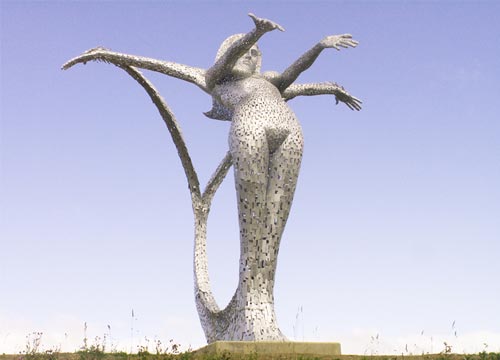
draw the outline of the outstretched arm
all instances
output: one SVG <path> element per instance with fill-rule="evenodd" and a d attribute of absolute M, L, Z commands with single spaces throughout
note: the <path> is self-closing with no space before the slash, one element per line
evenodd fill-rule
<path fill-rule="evenodd" d="M 206 70 L 177 63 L 158 60 L 150 58 L 125 54 L 111 51 L 101 47 L 86 51 L 81 55 L 70 60 L 61 67 L 64 70 L 68 69 L 74 65 L 80 63 L 84 64 L 89 61 L 101 61 L 113 64 L 119 66 L 131 66 L 158 72 L 193 83 L 208 93 L 205 82 L 205 74 Z"/>
<path fill-rule="evenodd" d="M 322 51 L 327 48 L 334 48 L 339 51 L 341 47 L 345 48 L 352 47 L 357 47 L 358 42 L 352 39 L 352 35 L 348 34 L 344 34 L 342 35 L 334 35 L 326 37 L 305 53 L 291 65 L 276 79 L 274 83 L 282 93 L 294 82 L 301 73 L 309 68 L 314 62 Z"/>
<path fill-rule="evenodd" d="M 343 102 L 352 110 L 361 111 L 361 100 L 351 95 L 341 86 L 332 82 L 326 82 L 324 83 L 298 84 L 292 84 L 282 93 L 282 97 L 287 101 L 296 97 L 297 96 L 309 96 L 330 94 L 335 95 L 336 103 Z"/>
<path fill-rule="evenodd" d="M 279 25 L 267 19 L 257 18 L 254 14 L 250 13 L 249 15 L 254 22 L 255 28 L 233 43 L 228 49 L 222 57 L 218 59 L 216 63 L 206 72 L 206 80 L 207 88 L 210 90 L 226 78 L 231 75 L 231 71 L 239 58 L 243 56 L 246 52 L 250 50 L 255 43 L 266 33 L 276 29 L 283 31 L 285 30 Z"/>

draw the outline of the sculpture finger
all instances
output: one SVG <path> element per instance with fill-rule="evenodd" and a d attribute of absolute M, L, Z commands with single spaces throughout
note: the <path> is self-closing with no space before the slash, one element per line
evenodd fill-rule
<path fill-rule="evenodd" d="M 279 31 L 284 32 L 285 30 L 282 26 L 276 23 L 275 22 L 276 27 Z"/>
<path fill-rule="evenodd" d="M 353 40 L 349 41 L 344 42 L 349 46 L 352 47 L 356 47 L 358 44 L 358 42 Z"/>
<path fill-rule="evenodd" d="M 97 47 L 86 51 L 82 54 L 74 58 L 69 60 L 69 61 L 62 65 L 61 69 L 66 70 L 75 65 L 79 63 L 81 63 L 85 64 L 86 62 L 99 59 L 100 51 L 104 50 L 104 51 L 108 50 L 102 47 Z"/>
<path fill-rule="evenodd" d="M 345 47 L 356 47 L 358 43 L 357 41 L 351 40 L 343 40 L 342 39 L 341 44 L 345 45 Z"/>
<path fill-rule="evenodd" d="M 354 109 L 357 111 L 361 110 L 361 106 L 358 104 L 353 102 L 353 103 L 350 104 L 354 107 Z"/>
<path fill-rule="evenodd" d="M 66 70 L 73 66 L 75 63 L 71 60 L 69 60 L 69 61 L 65 63 L 61 66 L 61 70 Z"/>
<path fill-rule="evenodd" d="M 248 16 L 251 17 L 255 24 L 258 20 L 260 19 L 258 18 L 257 18 L 255 14 L 251 13 L 248 13 Z"/>
<path fill-rule="evenodd" d="M 273 29 L 277 29 L 282 32 L 286 31 L 285 30 L 283 27 L 275 22 L 265 19 L 263 20 L 265 21 L 271 25 Z"/>
<path fill-rule="evenodd" d="M 255 24 L 257 28 L 258 27 L 263 25 L 267 25 L 269 29 L 277 29 L 283 32 L 285 30 L 283 27 L 276 23 L 270 20 L 262 18 L 258 18 L 257 16 L 252 13 L 249 13 L 248 16 L 251 17 Z"/>
<path fill-rule="evenodd" d="M 362 101 L 359 99 L 353 97 L 352 100 L 353 105 L 357 107 L 358 109 L 362 109 L 361 108 Z"/>
<path fill-rule="evenodd" d="M 69 60 L 69 61 L 63 64 L 61 68 L 62 70 L 66 70 L 79 63 L 85 63 L 89 60 L 91 60 L 88 55 L 89 54 L 84 54 Z"/>
<path fill-rule="evenodd" d="M 353 106 L 347 102 L 345 102 L 346 106 L 350 108 L 352 110 L 354 110 Z"/>

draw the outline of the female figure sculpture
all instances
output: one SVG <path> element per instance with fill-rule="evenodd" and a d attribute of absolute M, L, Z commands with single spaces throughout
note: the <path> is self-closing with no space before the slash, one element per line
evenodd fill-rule
<path fill-rule="evenodd" d="M 302 72 L 310 67 L 324 48 L 356 47 L 357 43 L 349 34 L 326 37 L 303 55 L 282 73 L 272 72 L 260 74 L 261 54 L 256 44 L 264 34 L 277 29 L 283 31 L 282 27 L 272 21 L 249 14 L 256 27 L 246 34 L 234 35 L 225 40 L 218 52 L 215 64 L 207 70 L 174 63 L 117 53 L 100 48 L 91 50 L 65 64 L 63 68 L 68 68 L 77 63 L 98 60 L 112 63 L 127 70 L 136 67 L 157 71 L 193 83 L 212 96 L 215 107 L 205 115 L 211 118 L 231 121 L 229 136 L 229 153 L 225 160 L 226 164 L 232 160 L 237 195 L 240 235 L 239 283 L 233 298 L 224 310 L 219 310 L 211 293 L 209 285 L 205 249 L 206 224 L 211 198 L 228 167 L 220 168 L 214 177 L 216 185 L 210 186 L 209 196 L 192 196 L 196 220 L 195 267 L 195 291 L 198 311 L 208 342 L 219 340 L 286 340 L 277 324 L 274 308 L 273 290 L 279 244 L 289 215 L 301 163 L 303 144 L 302 132 L 299 122 L 285 101 L 299 95 L 332 94 L 351 109 L 360 110 L 360 101 L 350 95 L 341 86 L 331 83 L 297 85 L 293 83 Z M 189 183 L 193 195 L 197 186 Z"/>

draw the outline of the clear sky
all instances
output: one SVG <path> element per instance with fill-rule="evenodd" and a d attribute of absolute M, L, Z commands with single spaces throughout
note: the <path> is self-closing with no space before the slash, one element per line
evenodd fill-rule
<path fill-rule="evenodd" d="M 43 347 L 73 351 L 83 344 L 85 321 L 89 339 L 105 334 L 118 349 L 135 349 L 147 339 L 175 340 L 185 348 L 202 346 L 205 341 L 194 304 L 192 267 L 193 219 L 187 185 L 177 153 L 161 119 L 144 91 L 121 70 L 103 63 L 89 63 L 62 72 L 59 67 L 67 60 L 95 46 L 208 68 L 221 42 L 230 34 L 248 31 L 252 26 L 248 11 L 280 23 L 287 31 L 269 33 L 260 41 L 264 70 L 282 70 L 325 35 L 351 33 L 361 44 L 355 49 L 327 50 L 297 82 L 336 81 L 364 102 L 362 112 L 352 112 L 329 96 L 295 99 L 289 103 L 303 124 L 306 146 L 297 192 L 280 251 L 275 294 L 279 326 L 290 339 L 316 341 L 341 341 L 344 353 L 442 352 L 445 340 L 455 352 L 500 351 L 500 111 L 498 107 L 500 71 L 500 3 L 493 1 L 391 2 L 187 2 L 37 2 L 1 1 L 1 150 L 0 289 L 0 353 L 23 351 L 28 333 L 43 332 Z M 207 119 L 201 113 L 210 109 L 211 99 L 193 85 L 145 71 L 166 99 L 179 121 L 201 182 L 205 184 L 226 152 L 229 123 Z M 220 306 L 227 304 L 237 284 L 239 244 L 233 178 L 230 173 L 213 201 L 208 238 L 211 282 Z"/>

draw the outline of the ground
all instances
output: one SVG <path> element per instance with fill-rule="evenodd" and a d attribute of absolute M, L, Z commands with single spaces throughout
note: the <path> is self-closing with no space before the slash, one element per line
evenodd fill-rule
<path fill-rule="evenodd" d="M 192 360 L 228 360 L 233 359 L 256 360 L 290 359 L 297 360 L 367 360 L 500 360 L 500 353 L 488 353 L 484 352 L 477 354 L 453 354 L 443 353 L 437 354 L 407 355 L 403 354 L 397 355 L 379 355 L 375 356 L 357 355 L 317 356 L 310 356 L 283 354 L 273 356 L 254 354 L 238 356 L 226 353 L 215 355 L 202 355 L 195 352 L 190 352 L 179 354 L 158 354 L 142 353 L 138 354 L 114 353 L 104 353 L 97 351 L 85 351 L 87 352 L 69 353 L 48 353 L 24 354 L 10 355 L 6 354 L 0 355 L 0 360 Z"/>

